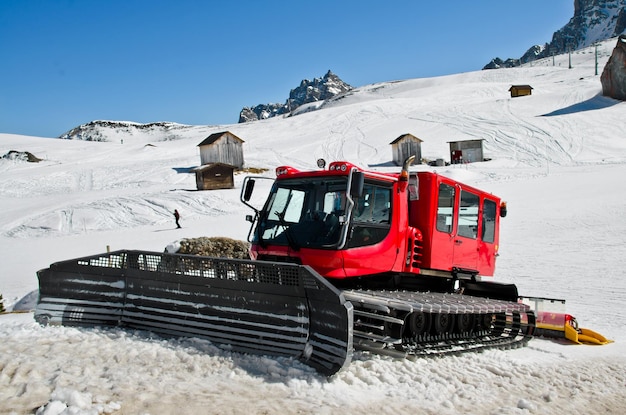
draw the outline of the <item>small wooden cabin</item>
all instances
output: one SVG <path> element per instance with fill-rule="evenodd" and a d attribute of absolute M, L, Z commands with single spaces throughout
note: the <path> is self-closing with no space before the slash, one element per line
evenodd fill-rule
<path fill-rule="evenodd" d="M 512 85 L 509 90 L 510 91 L 511 97 L 516 97 L 530 95 L 532 94 L 532 90 L 533 88 L 529 85 Z"/>
<path fill-rule="evenodd" d="M 196 175 L 196 181 L 197 189 L 200 190 L 229 189 L 234 188 L 234 171 L 237 167 L 221 163 L 210 163 L 196 168 L 192 170 Z"/>
<path fill-rule="evenodd" d="M 198 146 L 200 150 L 201 164 L 204 165 L 211 163 L 220 163 L 234 166 L 237 168 L 242 168 L 244 164 L 243 151 L 242 145 L 244 141 L 229 131 L 225 131 L 212 134 L 201 142 Z"/>
<path fill-rule="evenodd" d="M 421 164 L 422 160 L 421 143 L 424 141 L 411 134 L 407 133 L 402 135 L 401 135 L 391 142 L 393 162 L 397 165 L 401 166 L 408 157 L 414 155 L 415 157 L 413 164 Z"/>
<path fill-rule="evenodd" d="M 449 142 L 451 164 L 469 163 L 474 162 L 479 162 L 484 160 L 482 143 L 485 140 L 481 139 L 476 140 L 454 141 Z"/>

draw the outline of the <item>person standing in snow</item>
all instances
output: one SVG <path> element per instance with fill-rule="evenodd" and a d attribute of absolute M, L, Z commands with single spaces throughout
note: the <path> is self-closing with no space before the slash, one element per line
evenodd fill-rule
<path fill-rule="evenodd" d="M 174 215 L 177 227 L 177 228 L 181 228 L 181 227 L 179 223 L 180 215 L 176 208 L 174 211 Z"/>

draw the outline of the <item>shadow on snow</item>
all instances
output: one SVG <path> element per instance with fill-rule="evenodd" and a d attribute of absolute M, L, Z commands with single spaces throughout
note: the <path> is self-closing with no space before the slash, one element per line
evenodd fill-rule
<path fill-rule="evenodd" d="M 555 116 L 571 114 L 575 113 L 588 111 L 597 110 L 610 107 L 617 104 L 622 101 L 600 95 L 596 95 L 596 96 L 588 100 L 560 109 L 554 111 L 541 116 Z"/>

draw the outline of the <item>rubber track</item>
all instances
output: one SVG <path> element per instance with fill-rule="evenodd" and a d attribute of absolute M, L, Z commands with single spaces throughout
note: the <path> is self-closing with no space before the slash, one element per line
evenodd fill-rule
<path fill-rule="evenodd" d="M 354 348 L 397 357 L 413 357 L 443 355 L 494 348 L 512 348 L 524 346 L 532 337 L 535 325 L 535 315 L 526 304 L 455 294 L 396 291 L 371 291 L 347 290 L 342 293 L 354 305 Z M 403 336 L 409 317 L 414 312 L 421 312 L 433 314 L 471 314 L 476 316 L 496 315 L 495 322 L 487 328 L 475 329 L 462 333 L 449 332 L 444 334 L 434 335 L 430 333 L 411 338 Z"/>

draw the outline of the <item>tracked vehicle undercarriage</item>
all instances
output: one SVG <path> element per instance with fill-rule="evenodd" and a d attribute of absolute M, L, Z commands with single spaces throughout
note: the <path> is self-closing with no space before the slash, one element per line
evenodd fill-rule
<path fill-rule="evenodd" d="M 346 290 L 343 295 L 354 305 L 354 345 L 359 348 L 395 356 L 425 356 L 483 349 L 493 347 L 514 347 L 521 346 L 531 339 L 535 321 L 534 313 L 522 304 L 456 294 L 382 291 L 366 291 Z"/>

